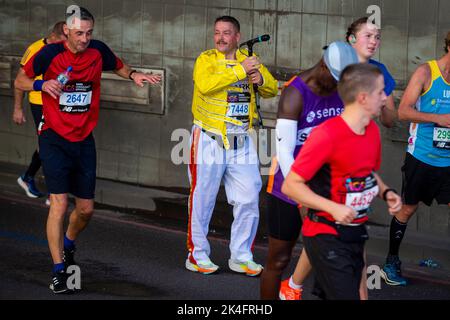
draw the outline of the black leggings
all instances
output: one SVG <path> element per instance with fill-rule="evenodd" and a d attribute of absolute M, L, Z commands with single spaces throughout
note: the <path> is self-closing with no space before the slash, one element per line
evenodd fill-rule
<path fill-rule="evenodd" d="M 41 166 L 41 161 L 38 150 L 35 150 L 32 157 L 31 161 L 27 170 L 25 173 L 25 177 L 34 177 L 40 168 Z M 42 105 L 39 105 L 30 103 L 31 110 L 33 118 L 36 128 L 36 133 L 42 118 Z"/>

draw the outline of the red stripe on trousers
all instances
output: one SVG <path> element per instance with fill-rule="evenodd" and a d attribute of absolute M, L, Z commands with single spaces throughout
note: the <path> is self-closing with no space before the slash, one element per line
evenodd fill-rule
<path fill-rule="evenodd" d="M 193 198 L 195 190 L 197 183 L 197 165 L 196 161 L 198 148 L 198 143 L 200 135 L 200 129 L 195 127 L 193 135 L 193 139 L 191 147 L 191 157 L 189 167 L 190 172 L 191 176 L 191 184 L 189 200 L 189 207 L 188 228 L 187 247 L 190 253 L 189 258 L 192 263 L 197 264 L 193 257 L 192 253 L 194 249 L 194 244 L 192 240 L 192 230 L 191 232 L 192 224 Z"/>

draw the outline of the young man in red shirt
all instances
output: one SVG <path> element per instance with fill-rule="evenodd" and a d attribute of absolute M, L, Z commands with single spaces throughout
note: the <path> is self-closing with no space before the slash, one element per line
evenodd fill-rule
<path fill-rule="evenodd" d="M 298 203 L 308 208 L 308 216 L 305 218 L 302 231 L 305 249 L 310 260 L 318 283 L 326 299 L 350 299 L 359 300 L 359 290 L 364 261 L 364 244 L 368 238 L 365 223 L 368 219 L 368 210 L 373 199 L 378 195 L 386 201 L 391 214 L 397 213 L 401 207 L 401 199 L 393 189 L 388 188 L 375 172 L 379 170 L 381 161 L 381 143 L 379 130 L 373 119 L 379 115 L 386 101 L 383 75 L 377 67 L 367 64 L 354 64 L 344 69 L 338 84 L 338 92 L 344 103 L 344 110 L 341 115 L 325 122 L 313 130 L 296 159 L 282 187 L 282 192 Z"/>
<path fill-rule="evenodd" d="M 96 150 L 92 132 L 98 122 L 100 99 L 100 83 L 102 71 L 113 71 L 120 76 L 133 81 L 141 88 L 146 81 L 153 85 L 161 81 L 160 77 L 137 72 L 126 65 L 101 41 L 91 40 L 94 26 L 94 18 L 89 11 L 81 7 L 79 11 L 68 15 L 64 31 L 67 37 L 66 41 L 46 46 L 29 60 L 19 72 L 15 82 L 16 88 L 26 91 L 42 91 L 44 120 L 41 124 L 41 133 L 39 139 L 40 153 L 47 187 L 50 194 L 50 208 L 47 224 L 47 236 L 50 250 L 54 265 L 52 282 L 50 287 L 54 293 L 68 292 L 66 267 L 74 264 L 75 239 L 86 227 L 93 213 L 96 175 Z M 68 204 L 68 192 L 76 197 L 76 206 L 70 217 L 70 221 L 67 231 L 63 238 L 63 223 Z M 56 80 L 64 72 L 70 79 L 64 84 Z M 34 80 L 35 76 L 43 74 L 43 80 Z"/>

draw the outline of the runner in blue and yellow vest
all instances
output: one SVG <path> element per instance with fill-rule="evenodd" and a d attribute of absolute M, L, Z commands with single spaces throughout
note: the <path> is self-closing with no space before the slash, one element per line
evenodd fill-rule
<path fill-rule="evenodd" d="M 247 57 L 248 52 L 238 50 L 238 43 L 240 39 L 240 24 L 234 17 L 225 16 L 215 19 L 215 49 L 205 51 L 197 58 L 193 73 L 194 87 L 192 107 L 194 122 L 191 137 L 191 157 L 189 167 L 189 176 L 191 187 L 189 202 L 189 217 L 187 246 L 189 251 L 185 266 L 188 270 L 208 274 L 215 272 L 219 268 L 210 259 L 210 248 L 207 238 L 209 226 L 217 195 L 222 179 L 225 185 L 228 201 L 233 207 L 234 220 L 231 229 L 229 268 L 235 272 L 244 273 L 249 276 L 257 276 L 262 272 L 262 266 L 253 261 L 252 247 L 259 221 L 259 193 L 262 186 L 256 150 L 248 134 L 258 117 L 252 84 L 257 84 L 259 94 L 262 98 L 275 97 L 278 92 L 278 83 L 269 72 L 259 61 L 257 57 Z"/>
<path fill-rule="evenodd" d="M 39 191 L 35 185 L 34 178 L 41 166 L 41 162 L 38 149 L 37 148 L 33 154 L 32 159 L 25 173 L 20 176 L 17 180 L 18 184 L 22 187 L 27 195 L 32 198 L 37 198 L 44 195 Z M 45 45 L 62 41 L 66 39 L 63 30 L 64 21 L 60 21 L 55 24 L 48 37 L 40 39 L 29 46 L 23 56 L 20 62 L 20 66 L 22 67 L 38 52 L 42 49 Z M 35 124 L 37 130 L 42 117 L 42 104 L 43 106 L 41 92 L 34 91 L 30 91 L 28 97 L 29 102 L 32 114 Z M 13 121 L 18 125 L 22 125 L 26 120 L 23 108 L 23 102 L 24 92 L 16 88 L 14 90 L 14 104 Z M 34 80 L 42 80 L 42 75 L 38 75 Z M 48 198 L 46 203 L 49 205 Z"/>
<path fill-rule="evenodd" d="M 399 249 L 409 220 L 417 209 L 420 201 L 429 207 L 434 200 L 441 205 L 450 205 L 450 51 L 450 31 L 445 40 L 445 54 L 441 59 L 429 61 L 418 68 L 413 75 L 405 91 L 399 107 L 399 120 L 410 121 L 410 134 L 405 161 L 402 168 L 403 178 L 403 186 L 402 195 L 404 199 L 403 209 L 391 221 L 389 252 L 382 270 L 381 275 L 389 285 L 406 285 L 407 281 L 401 274 L 399 254 Z"/>

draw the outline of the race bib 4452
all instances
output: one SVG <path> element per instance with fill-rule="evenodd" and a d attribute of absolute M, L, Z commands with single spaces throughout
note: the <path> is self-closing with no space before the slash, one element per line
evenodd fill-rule
<path fill-rule="evenodd" d="M 377 196 L 379 192 L 379 188 L 375 178 L 372 174 L 368 176 L 360 178 L 348 178 L 346 181 L 346 200 L 345 204 L 350 207 L 351 207 L 356 211 L 363 211 L 368 209 L 373 199 Z"/>

